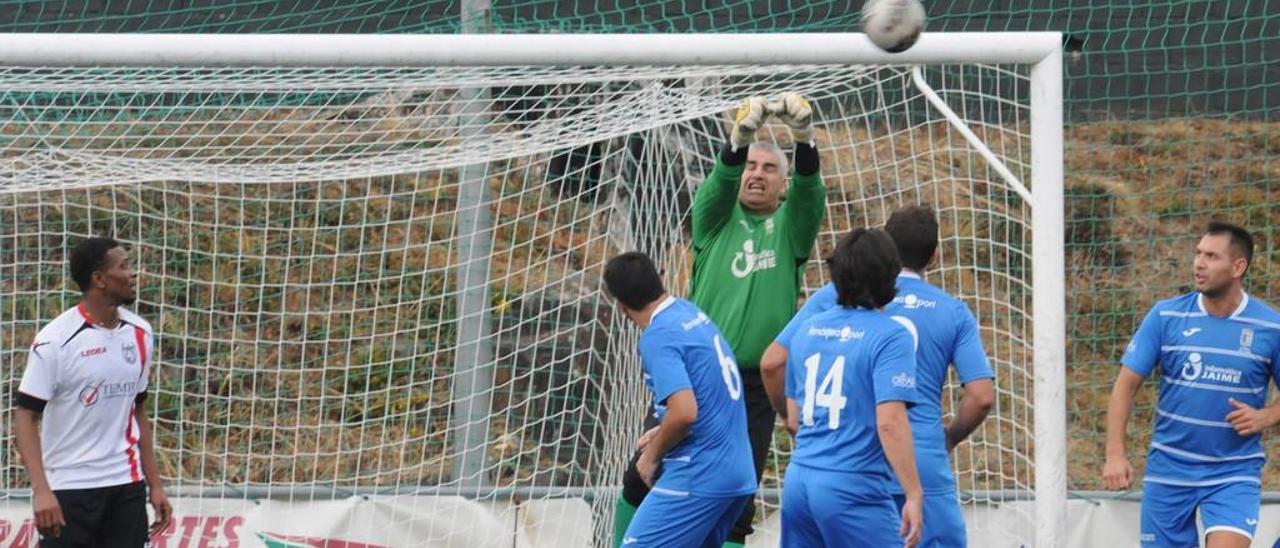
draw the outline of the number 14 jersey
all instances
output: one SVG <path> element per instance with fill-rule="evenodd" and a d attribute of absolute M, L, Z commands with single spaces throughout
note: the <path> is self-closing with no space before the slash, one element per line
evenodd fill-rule
<path fill-rule="evenodd" d="M 845 472 L 888 474 L 889 470 L 877 433 L 876 406 L 881 403 L 901 401 L 911 405 L 916 401 L 915 356 L 915 338 L 906 325 L 883 311 L 837 307 L 819 314 L 799 325 L 790 340 L 786 373 L 786 395 L 800 406 L 801 415 L 795 450 L 790 462 L 817 469 Z"/>

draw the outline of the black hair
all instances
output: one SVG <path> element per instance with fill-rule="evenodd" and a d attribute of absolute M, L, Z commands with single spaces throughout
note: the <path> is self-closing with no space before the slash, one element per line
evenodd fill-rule
<path fill-rule="evenodd" d="M 857 228 L 840 240 L 827 262 L 831 278 L 837 290 L 837 302 L 845 307 L 881 308 L 892 301 L 896 293 L 895 284 L 901 265 L 893 241 L 885 231 L 877 229 Z"/>
<path fill-rule="evenodd" d="M 651 258 L 642 252 L 633 251 L 620 254 L 610 259 L 605 266 L 604 279 L 607 292 L 630 309 L 639 310 L 656 300 L 665 292 L 660 275 Z"/>
<path fill-rule="evenodd" d="M 69 261 L 69 266 L 71 277 L 78 285 L 82 292 L 88 292 L 91 286 L 92 274 L 98 271 L 104 267 L 110 250 L 120 246 L 119 242 L 112 238 L 106 237 L 91 237 L 80 242 L 72 249 Z"/>
<path fill-rule="evenodd" d="M 1221 235 L 1225 234 L 1230 236 L 1230 246 L 1237 254 L 1245 259 L 1246 265 L 1246 273 L 1252 261 L 1254 250 L 1254 243 L 1251 234 L 1244 228 L 1238 225 L 1232 223 L 1221 221 L 1211 221 L 1208 225 L 1205 231 L 1205 235 Z"/>
<path fill-rule="evenodd" d="M 884 227 L 896 246 L 901 263 L 907 268 L 921 272 L 928 266 L 936 251 L 938 244 L 938 220 L 932 208 L 928 206 L 911 206 L 894 211 Z"/>

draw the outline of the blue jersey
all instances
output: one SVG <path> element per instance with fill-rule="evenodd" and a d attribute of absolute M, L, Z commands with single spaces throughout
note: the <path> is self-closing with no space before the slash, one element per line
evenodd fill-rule
<path fill-rule="evenodd" d="M 976 320 L 965 304 L 912 273 L 905 272 L 898 277 L 897 288 L 898 294 L 885 311 L 891 315 L 907 318 L 915 329 L 918 342 L 915 355 L 918 400 L 909 410 L 917 464 L 922 487 L 926 494 L 942 494 L 955 492 L 955 480 L 945 443 L 945 427 L 942 420 L 941 398 L 949 367 L 954 365 L 959 381 L 963 383 L 994 377 L 983 347 Z M 836 306 L 836 291 L 833 284 L 828 283 L 811 297 L 776 340 L 785 347 L 795 324 L 816 313 Z M 902 489 L 894 483 L 893 492 L 900 493 Z"/>
<path fill-rule="evenodd" d="M 756 489 L 754 467 L 747 433 L 745 408 L 742 402 L 742 384 L 731 349 L 718 329 L 704 313 L 684 299 L 667 298 L 653 313 L 650 324 L 641 335 L 639 345 L 647 386 L 653 394 L 657 416 L 663 419 L 667 397 L 681 390 L 691 389 L 697 404 L 697 417 L 685 438 L 664 456 L 661 475 L 654 487 L 653 491 L 678 496 L 688 495 L 722 497 L 752 494 Z"/>
<path fill-rule="evenodd" d="M 1159 363 L 1161 372 L 1154 430 L 1147 459 L 1145 482 L 1184 486 L 1199 486 L 1238 482 L 1261 483 L 1261 469 L 1265 459 L 1259 435 L 1239 436 L 1225 417 L 1234 409 L 1228 402 L 1229 397 L 1257 408 L 1266 405 L 1269 382 L 1280 377 L 1276 362 L 1280 362 L 1280 314 L 1266 304 L 1245 295 L 1238 309 L 1226 318 L 1211 316 L 1204 309 L 1198 291 L 1157 303 L 1150 311 L 1128 345 L 1121 364 L 1143 377 L 1149 375 Z"/>
<path fill-rule="evenodd" d="M 877 434 L 876 405 L 896 401 L 913 403 L 916 399 L 914 339 L 907 327 L 884 312 L 838 307 L 812 317 L 797 328 L 791 341 L 786 374 L 786 393 L 801 409 L 800 425 L 791 463 L 822 470 L 861 473 L 882 476 L 872 481 L 889 481 L 890 470 Z"/>

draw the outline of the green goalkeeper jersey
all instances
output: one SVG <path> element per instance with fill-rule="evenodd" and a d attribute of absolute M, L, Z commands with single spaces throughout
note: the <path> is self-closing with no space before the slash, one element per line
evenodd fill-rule
<path fill-rule="evenodd" d="M 716 323 L 731 347 L 741 369 L 757 368 L 764 350 L 795 313 L 804 269 L 817 235 L 825 210 L 825 190 L 818 169 L 805 176 L 794 170 L 786 198 L 773 214 L 757 215 L 746 212 L 738 201 L 739 186 L 746 162 L 728 166 L 718 154 L 713 172 L 697 190 L 692 208 L 693 267 L 690 299 Z"/>

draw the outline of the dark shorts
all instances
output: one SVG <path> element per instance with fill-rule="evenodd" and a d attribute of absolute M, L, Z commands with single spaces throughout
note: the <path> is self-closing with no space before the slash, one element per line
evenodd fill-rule
<path fill-rule="evenodd" d="M 66 522 L 57 538 L 41 537 L 39 547 L 46 548 L 119 547 L 123 548 L 142 547 L 148 542 L 148 529 L 146 509 L 147 497 L 143 481 L 127 484 L 100 488 L 59 490 L 54 491 Z"/>
<path fill-rule="evenodd" d="M 775 426 L 776 415 L 769 402 L 758 368 L 740 369 L 744 394 L 743 403 L 746 409 L 748 432 L 752 449 L 757 482 L 761 478 L 767 456 L 772 443 Z M 623 477 L 623 497 L 631 505 L 638 508 L 650 490 L 642 481 L 636 468 L 639 452 L 635 452 Z M 732 527 L 727 540 L 732 542 L 745 543 L 745 539 L 754 531 L 752 525 L 756 509 L 754 498 L 745 505 L 742 513 Z M 646 417 L 644 428 L 645 432 L 658 424 L 650 412 Z"/>

